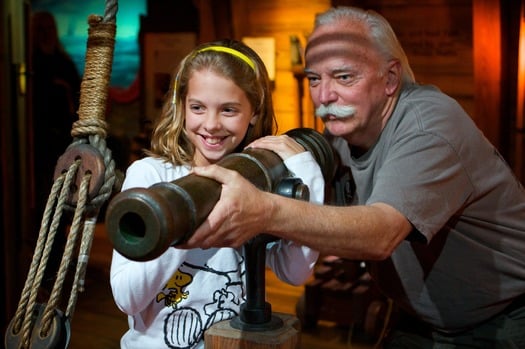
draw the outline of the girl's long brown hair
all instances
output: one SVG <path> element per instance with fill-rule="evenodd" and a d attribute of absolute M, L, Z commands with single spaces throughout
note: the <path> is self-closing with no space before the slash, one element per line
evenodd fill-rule
<path fill-rule="evenodd" d="M 185 126 L 185 101 L 188 90 L 188 82 L 194 72 L 204 70 L 210 70 L 232 81 L 244 91 L 254 111 L 254 115 L 258 115 L 255 125 L 250 126 L 243 140 L 236 151 L 240 151 L 254 139 L 273 134 L 278 130 L 274 112 L 271 91 L 271 86 L 267 71 L 261 58 L 250 48 L 241 42 L 233 40 L 221 40 L 200 45 L 196 48 L 182 60 L 172 80 L 169 91 L 163 106 L 160 118 L 153 132 L 150 150 L 145 153 L 151 156 L 161 158 L 174 164 L 192 166 L 195 148 L 186 135 Z M 240 52 L 249 58 L 254 64 L 254 68 L 231 53 L 212 50 L 200 50 L 212 46 L 228 47 Z"/>

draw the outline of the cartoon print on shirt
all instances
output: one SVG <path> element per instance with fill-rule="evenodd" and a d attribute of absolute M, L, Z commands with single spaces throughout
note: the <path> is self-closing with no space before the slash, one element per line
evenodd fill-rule
<path fill-rule="evenodd" d="M 164 341 L 169 348 L 186 349 L 193 348 L 202 338 L 204 331 L 216 322 L 232 318 L 238 315 L 238 310 L 241 304 L 245 299 L 245 293 L 242 279 L 244 275 L 244 259 L 239 257 L 238 264 L 231 270 L 217 270 L 205 265 L 194 265 L 184 262 L 165 287 L 171 291 L 167 294 L 159 293 L 157 297 L 158 302 L 165 298 L 165 306 L 171 306 L 175 309 L 166 317 L 164 325 Z M 185 300 L 192 301 L 191 285 L 193 281 L 197 285 L 202 285 L 202 279 L 212 280 L 206 284 L 216 284 L 218 288 L 214 291 L 209 290 L 211 301 L 203 305 L 200 309 L 184 306 Z"/>
<path fill-rule="evenodd" d="M 188 297 L 188 292 L 184 292 L 183 289 L 184 287 L 192 282 L 192 275 L 181 272 L 179 269 L 170 279 L 166 284 L 163 290 L 168 290 L 168 294 L 161 292 L 157 294 L 156 301 L 160 302 L 164 299 L 166 306 L 170 306 L 175 309 L 177 308 L 177 304 Z"/>

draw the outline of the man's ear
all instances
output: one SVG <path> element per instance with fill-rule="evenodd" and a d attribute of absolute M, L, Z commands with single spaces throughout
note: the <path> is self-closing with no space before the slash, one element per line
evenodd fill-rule
<path fill-rule="evenodd" d="M 399 87 L 401 83 L 401 78 L 402 72 L 401 63 L 397 59 L 393 59 L 388 62 L 387 79 L 385 89 L 388 96 L 395 94 Z"/>

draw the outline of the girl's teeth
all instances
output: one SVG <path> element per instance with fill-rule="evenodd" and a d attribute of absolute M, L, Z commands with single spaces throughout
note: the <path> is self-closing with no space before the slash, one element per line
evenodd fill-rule
<path fill-rule="evenodd" d="M 216 144 L 220 143 L 221 139 L 217 138 L 207 138 L 207 142 L 210 144 Z"/>

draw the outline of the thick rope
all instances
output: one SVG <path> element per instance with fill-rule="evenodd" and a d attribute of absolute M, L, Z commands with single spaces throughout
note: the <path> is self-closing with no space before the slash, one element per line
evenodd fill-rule
<path fill-rule="evenodd" d="M 54 309 L 58 307 L 61 295 L 62 288 L 65 281 L 70 261 L 77 244 L 79 232 L 79 228 L 82 224 L 83 214 L 84 216 L 87 197 L 87 188 L 91 177 L 89 173 L 83 177 L 83 178 L 80 190 L 79 199 L 75 213 L 71 229 L 70 229 L 61 262 L 54 285 L 43 315 L 42 321 L 41 336 L 43 337 L 47 336 L 50 326 L 51 326 L 54 313 Z M 63 188 L 67 195 L 68 188 L 64 186 Z"/>
<path fill-rule="evenodd" d="M 79 231 L 83 228 L 82 239 L 73 284 L 66 313 L 67 318 L 72 318 L 75 306 L 78 292 L 83 290 L 84 279 L 99 209 L 109 198 L 114 188 L 118 192 L 121 182 L 115 172 L 115 164 L 105 142 L 107 124 L 104 120 L 111 70 L 116 29 L 115 20 L 118 7 L 117 0 L 107 0 L 104 17 L 91 15 L 88 19 L 89 24 L 85 71 L 81 86 L 80 106 L 78 111 L 79 119 L 73 126 L 71 133 L 74 139 L 68 149 L 79 144 L 90 143 L 103 155 L 105 168 L 104 181 L 97 195 L 88 202 L 88 188 L 92 173 L 85 173 L 81 181 L 78 200 L 72 225 L 68 237 L 55 283 L 43 315 L 40 333 L 43 337 L 48 333 L 58 304 L 72 254 L 77 244 Z M 17 334 L 22 331 L 22 348 L 29 348 L 33 324 L 33 313 L 36 308 L 37 291 L 41 283 L 62 214 L 74 183 L 77 172 L 81 165 L 81 160 L 75 160 L 70 166 L 67 172 L 56 178 L 46 205 L 32 262 L 13 322 L 12 333 Z"/>
<path fill-rule="evenodd" d="M 90 26 L 87 44 L 86 59 L 86 65 L 81 85 L 80 105 L 78 111 L 79 117 L 79 121 L 73 125 L 72 136 L 76 137 L 81 135 L 80 124 L 87 119 L 94 120 L 104 120 L 105 114 L 112 63 L 112 59 L 107 59 L 107 57 L 113 57 L 114 40 L 117 26 L 113 23 L 106 23 L 102 22 L 102 17 L 94 15 L 89 15 L 88 22 Z M 104 138 L 106 132 L 105 128 L 97 127 L 95 132 L 88 133 L 102 135 Z"/>
<path fill-rule="evenodd" d="M 78 292 L 84 292 L 85 280 L 85 276 L 87 269 L 88 261 L 96 225 L 96 218 L 92 218 L 84 221 L 84 229 L 78 257 L 77 269 L 75 275 L 75 279 L 65 315 L 70 318 L 71 318 L 75 308 L 78 294 Z"/>
<path fill-rule="evenodd" d="M 13 333 L 16 334 L 23 330 L 22 339 L 23 347 L 27 347 L 28 343 L 32 324 L 31 321 L 31 314 L 35 308 L 36 300 L 36 291 L 42 280 L 43 276 L 42 268 L 44 268 L 48 260 L 42 259 L 48 238 L 54 239 L 53 233 L 48 235 L 49 223 L 56 199 L 64 181 L 66 174 L 56 179 L 47 202 L 42 221 L 37 243 L 30 268 L 18 307 L 13 320 Z"/>

